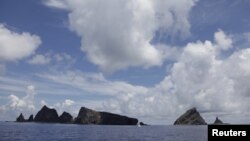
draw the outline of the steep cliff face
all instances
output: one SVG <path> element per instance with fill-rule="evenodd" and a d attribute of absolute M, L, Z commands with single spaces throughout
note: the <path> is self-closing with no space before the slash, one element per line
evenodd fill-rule
<path fill-rule="evenodd" d="M 58 115 L 56 110 L 55 109 L 51 109 L 46 106 L 43 106 L 41 110 L 37 113 L 34 119 L 35 122 L 41 122 L 54 123 L 59 121 Z"/>
<path fill-rule="evenodd" d="M 174 125 L 205 125 L 207 124 L 203 118 L 202 118 L 200 114 L 197 110 L 196 108 L 192 108 L 192 109 L 187 110 L 184 114 L 179 117 L 174 123 Z"/>
<path fill-rule="evenodd" d="M 91 124 L 108 125 L 136 125 L 138 121 L 137 119 L 124 116 L 123 116 L 116 114 L 105 112 L 99 112 L 83 107 L 80 110 L 78 115 L 75 120 L 75 123 L 82 124 Z"/>
<path fill-rule="evenodd" d="M 79 111 L 78 115 L 75 120 L 75 123 L 82 124 L 100 124 L 101 120 L 101 118 L 99 112 L 97 112 L 93 110 L 89 109 L 85 107 L 81 107 L 80 111 Z"/>

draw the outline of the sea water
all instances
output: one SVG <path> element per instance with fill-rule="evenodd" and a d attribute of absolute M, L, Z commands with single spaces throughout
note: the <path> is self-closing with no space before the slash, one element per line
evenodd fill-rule
<path fill-rule="evenodd" d="M 175 126 L 171 125 L 167 126 L 143 126 L 139 127 L 135 126 L 113 126 L 91 125 L 86 125 L 64 124 L 53 124 L 31 123 L 27 123 L 5 122 L 0 122 L 0 141 L 65 141 L 126 141 L 207 141 L 207 126 Z"/>

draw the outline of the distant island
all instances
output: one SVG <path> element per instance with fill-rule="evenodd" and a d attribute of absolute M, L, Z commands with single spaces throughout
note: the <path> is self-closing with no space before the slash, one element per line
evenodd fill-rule
<path fill-rule="evenodd" d="M 112 113 L 105 112 L 101 112 L 86 108 L 87 107 L 82 107 L 79 111 L 78 115 L 75 119 L 70 113 L 64 112 L 59 116 L 56 110 L 52 108 L 48 108 L 46 105 L 41 108 L 33 119 L 33 115 L 32 115 L 26 120 L 23 115 L 22 113 L 16 118 L 16 122 L 31 122 L 50 123 L 61 123 L 80 124 L 86 124 L 105 125 L 147 125 L 142 122 L 139 122 L 138 119 L 125 116 Z"/>
<path fill-rule="evenodd" d="M 174 125 L 207 125 L 207 124 L 200 114 L 197 110 L 196 108 L 192 108 L 192 109 L 187 110 L 184 114 L 179 117 L 174 123 Z"/>
<path fill-rule="evenodd" d="M 200 114 L 195 107 L 193 108 L 192 108 L 188 110 L 177 119 L 174 123 L 174 125 L 207 125 L 206 121 L 204 119 Z M 217 117 L 216 118 L 213 124 L 214 125 L 220 125 L 227 124 L 229 123 L 225 123 Z"/>
<path fill-rule="evenodd" d="M 48 108 L 45 104 L 41 109 L 36 115 L 34 118 L 32 114 L 26 121 L 22 113 L 16 118 L 16 122 L 29 122 L 50 123 L 54 123 L 75 124 L 83 124 L 104 125 L 148 125 L 138 120 L 138 119 L 125 116 L 113 113 L 96 111 L 85 107 L 81 107 L 79 111 L 78 116 L 74 118 L 73 117 L 70 113 L 66 112 L 64 112 L 59 116 L 56 110 L 52 108 Z M 206 121 L 204 119 L 200 114 L 195 107 L 188 110 L 183 114 L 179 117 L 178 117 L 174 123 L 174 125 L 207 125 Z M 225 123 L 217 117 L 216 116 L 215 122 L 210 124 L 218 125 L 227 124 L 229 123 Z"/>

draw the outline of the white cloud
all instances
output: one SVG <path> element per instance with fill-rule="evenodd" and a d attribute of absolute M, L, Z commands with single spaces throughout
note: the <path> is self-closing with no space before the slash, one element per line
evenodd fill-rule
<path fill-rule="evenodd" d="M 132 114 L 150 115 L 160 115 L 163 117 L 165 113 L 169 116 L 180 113 L 189 108 L 195 106 L 202 111 L 214 111 L 225 112 L 230 114 L 235 113 L 247 113 L 250 106 L 249 104 L 250 100 L 250 90 L 248 81 L 250 77 L 250 60 L 250 53 L 249 49 L 243 49 L 234 53 L 229 57 L 225 59 L 219 59 L 217 51 L 218 46 L 215 39 L 215 44 L 210 41 L 190 43 L 185 47 L 178 60 L 174 64 L 170 72 L 161 83 L 157 85 L 153 88 L 149 89 L 147 93 L 143 95 L 135 96 L 129 99 L 119 99 L 118 102 L 113 102 L 112 105 L 106 104 L 106 106 L 119 108 L 123 112 L 132 112 Z M 214 34 L 222 33 L 219 31 Z"/>
<path fill-rule="evenodd" d="M 219 56 L 221 51 L 218 39 L 215 38 L 214 41 L 199 41 L 187 44 L 183 49 L 179 51 L 178 55 L 169 72 L 161 82 L 152 87 L 137 86 L 121 81 L 111 81 L 106 79 L 102 73 L 87 73 L 73 70 L 69 71 L 63 71 L 50 73 L 38 74 L 40 78 L 45 80 L 47 86 L 51 86 L 56 83 L 58 87 L 53 87 L 67 92 L 70 91 L 72 92 L 66 96 L 71 96 L 77 91 L 81 94 L 88 94 L 94 97 L 103 96 L 106 98 L 99 101 L 95 100 L 87 100 L 83 102 L 75 101 L 67 99 L 52 105 L 61 111 L 65 110 L 70 111 L 76 111 L 69 108 L 76 105 L 81 106 L 90 105 L 99 110 L 119 113 L 139 118 L 142 120 L 150 116 L 151 121 L 161 120 L 164 121 L 171 117 L 170 125 L 176 117 L 189 108 L 195 106 L 201 111 L 205 111 L 210 113 L 223 113 L 232 116 L 241 114 L 248 115 L 250 106 L 250 90 L 249 85 L 250 73 L 250 49 L 246 48 L 237 50 L 224 59 Z M 224 33 L 222 40 L 233 40 L 221 30 L 214 34 Z M 22 98 L 12 96 L 13 103 L 17 103 Z M 59 90 L 55 90 L 54 94 L 62 94 Z M 69 105 L 68 109 L 67 108 L 61 109 Z M 233 123 L 238 123 L 235 119 Z M 238 48 L 233 45 L 232 48 Z M 0 81 L 3 79 L 0 76 Z M 233 43 L 225 45 L 228 46 Z M 71 90 L 75 90 L 73 93 Z"/>
<path fill-rule="evenodd" d="M 227 50 L 232 47 L 232 39 L 225 34 L 222 30 L 220 30 L 214 34 L 215 41 L 217 45 L 217 48 L 223 50 Z"/>
<path fill-rule="evenodd" d="M 67 9 L 67 6 L 65 2 L 61 0 L 44 0 L 46 5 L 52 7 L 60 8 L 63 9 Z"/>
<path fill-rule="evenodd" d="M 41 42 L 40 38 L 36 35 L 32 35 L 29 33 L 25 32 L 21 33 L 17 33 L 8 29 L 2 24 L 0 24 L 0 61 L 14 61 L 22 59 L 29 56 L 35 52 L 35 51 L 41 43 Z"/>
<path fill-rule="evenodd" d="M 53 66 L 58 66 L 62 65 L 65 66 L 74 64 L 76 60 L 68 54 L 66 53 L 46 53 L 44 54 L 38 54 L 34 55 L 31 59 L 27 60 L 28 63 L 34 65 L 40 65 L 53 64 Z"/>
<path fill-rule="evenodd" d="M 73 100 L 67 99 L 61 104 L 64 106 L 72 106 L 75 102 Z"/>
<path fill-rule="evenodd" d="M 16 117 L 21 113 L 23 113 L 26 117 L 24 118 L 28 118 L 27 116 L 34 113 L 36 109 L 36 105 L 34 101 L 34 97 L 36 94 L 36 90 L 34 86 L 32 85 L 28 85 L 26 89 L 26 95 L 23 97 L 19 97 L 13 94 L 9 95 L 6 99 L 6 101 L 9 101 L 4 105 L 0 105 L 0 109 L 1 113 L 0 118 L 2 120 L 15 120 Z"/>
<path fill-rule="evenodd" d="M 78 0 L 48 0 L 44 3 L 49 6 L 66 9 L 70 11 L 69 18 L 70 28 L 75 31 L 78 35 L 82 37 L 82 43 L 81 50 L 87 53 L 88 59 L 93 63 L 99 66 L 103 70 L 109 72 L 133 66 L 142 66 L 147 68 L 153 66 L 158 66 L 162 64 L 165 58 L 163 51 L 158 48 L 154 45 L 150 43 L 153 38 L 156 31 L 160 29 L 167 35 L 174 37 L 178 37 L 180 36 L 185 37 L 189 35 L 190 23 L 189 25 L 188 18 L 189 12 L 195 3 L 196 0 L 182 0 L 180 3 L 173 0 L 166 1 L 162 0 L 109 0 L 104 1 L 94 0 L 76 1 Z"/>
<path fill-rule="evenodd" d="M 34 97 L 35 93 L 36 95 L 35 87 L 33 85 L 29 85 L 27 88 L 27 92 L 25 97 L 21 98 L 20 98 L 15 95 L 11 94 L 9 97 L 10 102 L 9 102 L 8 106 L 13 110 L 24 111 L 31 111 L 35 110 Z"/>
<path fill-rule="evenodd" d="M 40 65 L 49 64 L 51 60 L 48 56 L 43 55 L 39 54 L 38 54 L 34 56 L 33 57 L 30 61 L 29 59 L 28 62 L 30 64 Z"/>

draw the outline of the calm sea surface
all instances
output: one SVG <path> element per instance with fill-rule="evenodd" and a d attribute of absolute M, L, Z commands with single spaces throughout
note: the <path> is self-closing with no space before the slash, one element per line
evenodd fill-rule
<path fill-rule="evenodd" d="M 0 122 L 0 141 L 65 141 L 113 141 L 207 141 L 207 126 L 146 126 L 142 127 L 130 126 L 107 126 L 87 125 L 83 125 L 51 124 L 27 123 L 4 122 Z"/>

